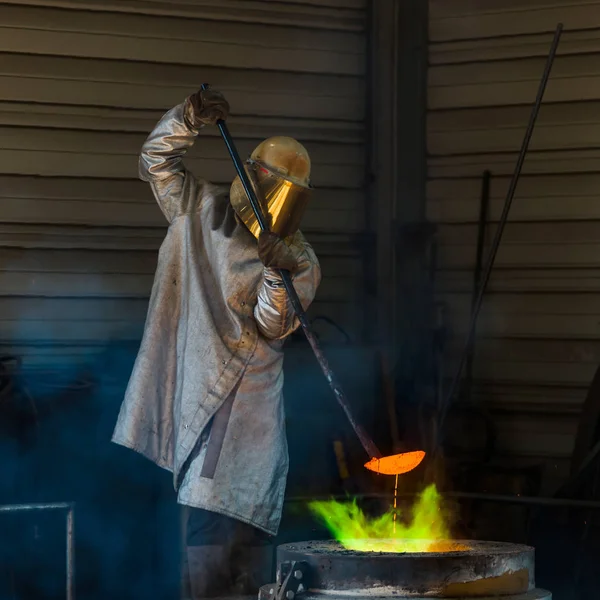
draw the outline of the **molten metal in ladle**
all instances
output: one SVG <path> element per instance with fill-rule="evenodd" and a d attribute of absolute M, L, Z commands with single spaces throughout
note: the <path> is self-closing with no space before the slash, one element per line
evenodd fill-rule
<path fill-rule="evenodd" d="M 398 475 L 409 472 L 418 466 L 427 454 L 423 451 L 413 451 L 379 458 L 373 458 L 363 466 L 370 470 L 380 474 L 393 475 Z"/>

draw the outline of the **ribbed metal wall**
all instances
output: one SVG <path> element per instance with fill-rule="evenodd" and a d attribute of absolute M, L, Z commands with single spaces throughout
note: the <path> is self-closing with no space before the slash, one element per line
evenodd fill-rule
<path fill-rule="evenodd" d="M 357 338 L 361 330 L 362 261 L 354 239 L 365 227 L 364 161 L 365 0 L 286 1 L 222 0 L 133 1 L 53 0 L 0 2 L 0 349 L 19 352 L 33 366 L 84 360 L 111 340 L 138 340 L 141 333 L 159 245 L 167 227 L 147 185 L 137 180 L 137 156 L 147 134 L 162 114 L 206 82 L 223 91 L 232 105 L 230 128 L 244 156 L 263 138 L 275 134 L 293 135 L 305 143 L 313 158 L 313 178 L 317 191 L 303 228 L 322 260 L 324 280 L 311 314 L 329 316 Z M 234 170 L 216 129 L 206 129 L 187 161 L 193 171 L 217 183 L 232 181 Z"/>
<path fill-rule="evenodd" d="M 440 251 L 437 279 L 440 298 L 448 304 L 453 337 L 465 335 L 474 267 L 481 178 L 485 168 L 492 172 L 490 211 L 486 251 L 498 220 L 556 24 L 563 21 L 565 29 L 505 233 L 479 323 L 475 369 L 475 396 L 494 412 L 499 429 L 499 454 L 530 463 L 546 463 L 547 481 L 561 480 L 571 456 L 580 406 L 600 360 L 600 203 L 600 60 L 600 1 L 582 2 L 531 0 L 430 0 L 429 143 L 428 217 L 439 225 Z"/>

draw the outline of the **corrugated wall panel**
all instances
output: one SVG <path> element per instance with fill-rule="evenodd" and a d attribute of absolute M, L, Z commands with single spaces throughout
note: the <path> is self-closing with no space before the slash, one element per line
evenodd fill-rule
<path fill-rule="evenodd" d="M 5 4 L 83 9 L 91 11 L 107 12 L 199 19 L 210 22 L 217 21 L 239 22 L 257 24 L 269 24 L 338 31 L 362 31 L 364 27 L 364 0 L 327 0 L 323 2 L 318 0 L 157 0 L 5 0 Z"/>
<path fill-rule="evenodd" d="M 331 318 L 357 339 L 362 327 L 363 262 L 355 238 L 365 230 L 365 166 L 364 95 L 366 1 L 335 0 L 291 2 L 242 0 L 197 1 L 18 1 L 0 2 L 0 252 L 0 347 L 26 356 L 26 365 L 36 366 L 85 361 L 112 340 L 136 342 L 140 337 L 159 246 L 167 227 L 147 185 L 137 180 L 137 157 L 143 141 L 162 114 L 206 82 L 223 91 L 232 105 L 230 128 L 244 156 L 263 138 L 278 134 L 292 135 L 304 143 L 311 154 L 316 192 L 303 228 L 321 258 L 325 278 L 311 313 Z M 195 173 L 219 184 L 231 181 L 235 172 L 216 128 L 205 130 L 186 162 Z"/>
<path fill-rule="evenodd" d="M 428 217 L 439 225 L 438 298 L 447 305 L 452 337 L 449 366 L 455 363 L 469 318 L 483 170 L 492 172 L 486 251 L 493 237 L 556 24 L 563 21 L 565 28 L 523 172 L 481 314 L 474 367 L 475 397 L 495 413 L 499 429 L 499 452 L 515 461 L 546 462 L 549 489 L 563 476 L 572 452 L 580 406 L 600 360 L 600 212 L 597 199 L 600 192 L 600 61 L 600 1 L 572 2 L 564 0 L 490 0 L 484 3 L 467 0 L 430 0 L 430 52 L 428 135 Z"/>

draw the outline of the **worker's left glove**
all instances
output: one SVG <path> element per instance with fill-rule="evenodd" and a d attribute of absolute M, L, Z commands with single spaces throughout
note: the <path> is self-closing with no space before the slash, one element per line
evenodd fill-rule
<path fill-rule="evenodd" d="M 215 125 L 218 120 L 226 120 L 229 115 L 230 105 L 220 91 L 210 89 L 200 90 L 187 99 L 187 103 L 191 109 L 185 111 L 192 127 L 196 129 L 200 129 L 206 125 Z"/>
<path fill-rule="evenodd" d="M 271 232 L 262 232 L 258 239 L 258 254 L 261 261 L 268 268 L 288 270 L 292 273 L 296 271 L 298 267 L 298 263 L 292 251 L 281 237 Z"/>

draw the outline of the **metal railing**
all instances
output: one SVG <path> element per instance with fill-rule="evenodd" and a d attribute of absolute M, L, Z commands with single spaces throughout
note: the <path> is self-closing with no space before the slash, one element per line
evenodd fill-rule
<path fill-rule="evenodd" d="M 66 511 L 66 600 L 75 600 L 75 556 L 74 533 L 74 515 L 75 503 L 40 503 L 38 504 L 28 504 L 0 505 L 0 514 L 7 513 L 50 511 Z"/>

